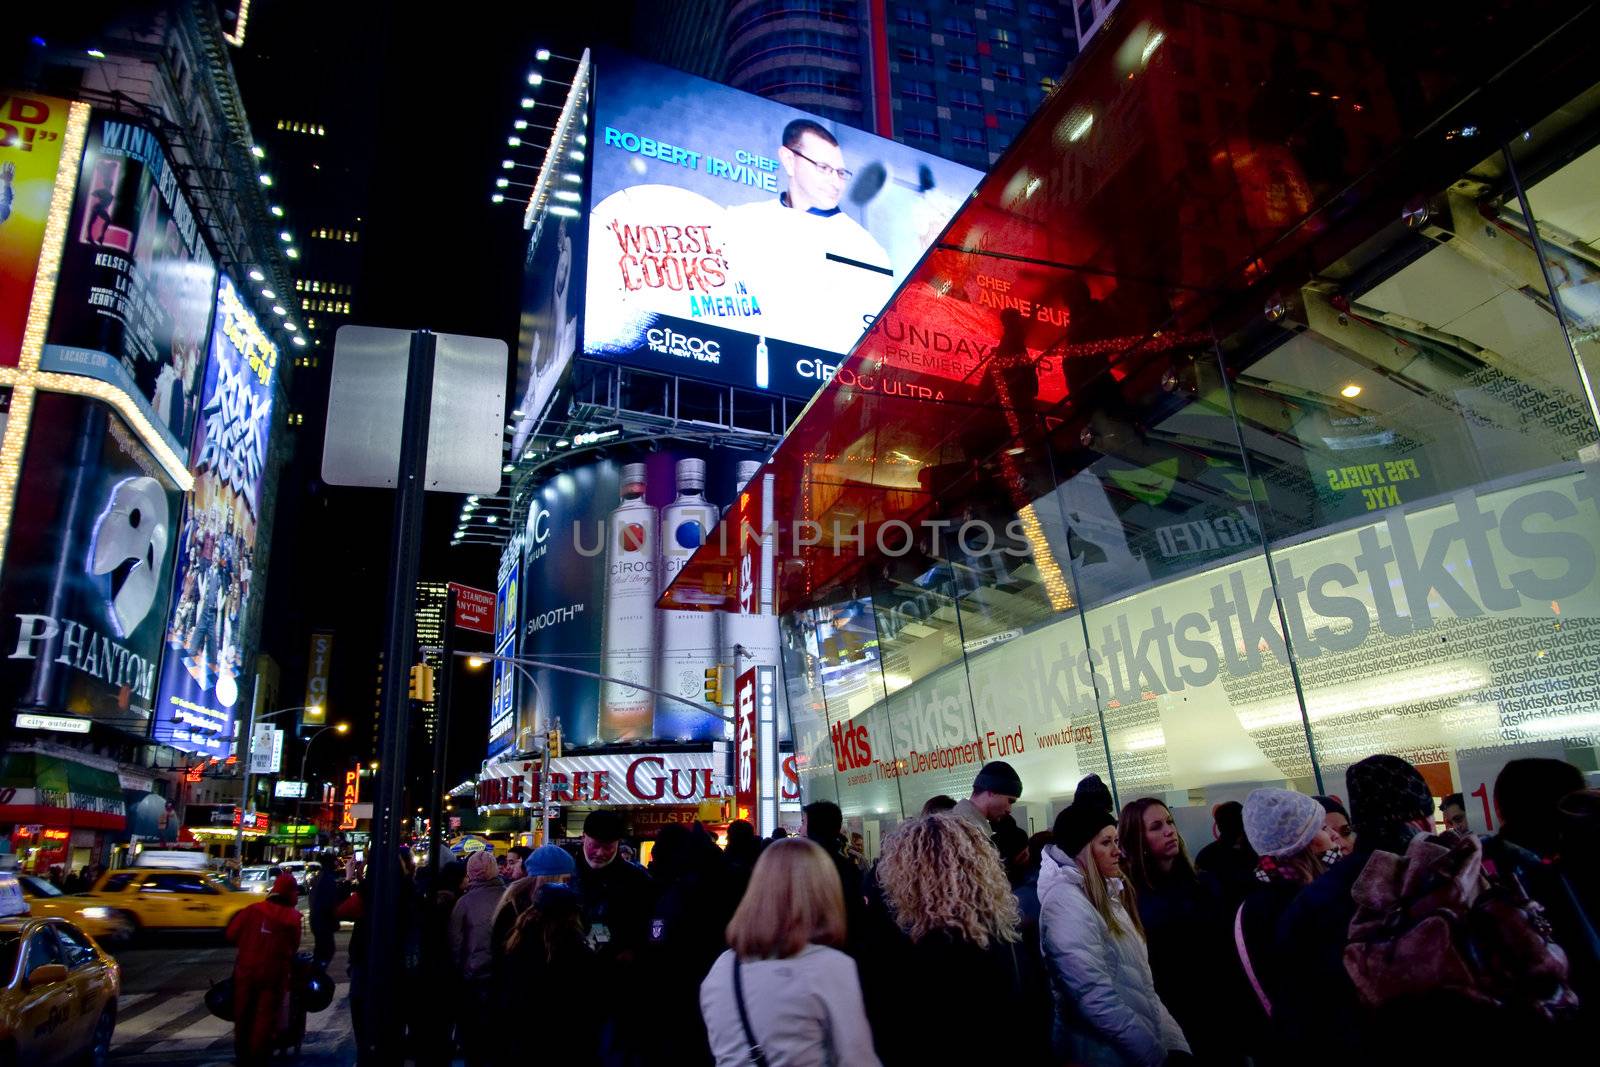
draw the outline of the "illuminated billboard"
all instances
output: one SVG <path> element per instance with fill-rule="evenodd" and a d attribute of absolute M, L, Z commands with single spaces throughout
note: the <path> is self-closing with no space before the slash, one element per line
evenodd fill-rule
<path fill-rule="evenodd" d="M 182 500 L 179 491 L 142 442 L 108 408 L 89 398 L 43 392 L 38 395 L 21 473 L 0 594 L 8 659 L 0 673 L 0 698 L 8 712 L 55 713 L 99 720 L 134 733 L 143 733 L 154 705 L 161 643 L 170 594 L 175 530 Z"/>
<path fill-rule="evenodd" d="M 155 738 L 180 750 L 209 755 L 226 755 L 234 734 L 235 715 L 242 699 L 240 678 L 246 664 L 250 599 L 256 592 L 256 540 L 272 419 L 278 351 L 225 274 L 217 290 L 218 311 L 191 460 L 194 484 L 180 537 L 176 580 L 177 597 L 167 632 L 155 730 Z"/>
<path fill-rule="evenodd" d="M 667 68 L 611 54 L 597 61 L 588 149 L 592 153 L 583 349 L 588 356 L 743 387 L 808 398 L 828 378 L 982 176 L 980 172 L 790 107 Z"/>
<path fill-rule="evenodd" d="M 759 467 L 758 455 L 678 446 L 596 461 L 556 475 L 530 493 L 524 540 L 519 652 L 526 659 L 572 666 L 603 676 L 603 680 L 531 666 L 534 684 L 519 688 L 522 701 L 535 701 L 560 722 L 564 737 L 573 745 L 649 739 L 702 741 L 732 739 L 727 723 L 692 706 L 705 700 L 706 670 L 720 664 L 734 666 L 734 644 L 741 646 L 740 669 L 777 663 L 779 633 L 770 598 L 771 582 L 755 577 L 748 610 L 740 614 L 656 608 L 658 597 L 725 514 L 744 500 L 750 528 L 759 530 L 764 482 L 741 486 Z"/>
<path fill-rule="evenodd" d="M 129 393 L 178 455 L 186 454 L 198 407 L 198 393 L 218 275 L 182 181 L 155 131 L 114 114 L 95 112 L 91 120 L 82 159 L 77 195 L 62 256 L 52 318 L 40 364 L 41 370 L 93 376 Z"/>
<path fill-rule="evenodd" d="M 522 300 L 517 346 L 517 370 L 513 409 L 513 453 L 518 453 L 543 414 L 578 347 L 584 216 L 585 136 L 581 133 L 589 102 L 588 60 L 581 63 L 533 191 L 533 206 L 525 224 L 530 234 L 524 258 Z"/>
<path fill-rule="evenodd" d="M 0 366 L 17 366 L 50 208 L 61 161 L 70 105 L 67 101 L 30 93 L 0 92 Z"/>

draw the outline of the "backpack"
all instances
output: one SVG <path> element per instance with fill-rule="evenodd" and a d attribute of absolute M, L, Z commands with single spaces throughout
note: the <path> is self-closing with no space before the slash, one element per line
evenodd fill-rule
<path fill-rule="evenodd" d="M 1474 836 L 1450 832 L 1436 837 L 1421 833 L 1412 839 L 1404 855 L 1374 851 L 1350 892 L 1357 906 L 1343 954 L 1344 968 L 1368 1008 L 1388 1008 L 1402 1002 L 1444 998 L 1509 1011 L 1527 1018 L 1566 1022 L 1576 1014 L 1578 1001 L 1568 984 L 1567 958 L 1554 941 L 1540 906 L 1529 898 L 1515 878 L 1493 882 L 1484 876 L 1481 842 Z"/>

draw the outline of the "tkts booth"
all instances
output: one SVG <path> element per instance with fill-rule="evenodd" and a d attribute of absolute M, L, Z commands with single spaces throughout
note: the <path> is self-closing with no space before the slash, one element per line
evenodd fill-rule
<path fill-rule="evenodd" d="M 8 841 L 22 871 L 45 874 L 53 865 L 74 870 L 104 857 L 113 839 L 127 828 L 123 789 L 116 773 L 61 756 L 32 751 L 13 751 L 0 755 L 0 822 L 14 825 Z"/>

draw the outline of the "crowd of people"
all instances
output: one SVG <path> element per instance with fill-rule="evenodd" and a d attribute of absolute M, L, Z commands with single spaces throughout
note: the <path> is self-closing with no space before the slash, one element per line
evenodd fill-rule
<path fill-rule="evenodd" d="M 1348 768 L 1345 800 L 1265 787 L 1214 809 L 1215 838 L 1191 858 L 1172 811 L 1161 798 L 1136 798 L 1116 812 L 1110 791 L 1091 774 L 1046 832 L 1029 835 L 1010 815 L 1024 784 L 1007 763 L 986 764 L 967 798 L 937 797 L 886 837 L 877 861 L 867 866 L 832 802 L 807 804 L 799 838 L 760 840 L 748 822 L 732 823 L 723 848 L 701 826 L 662 829 L 646 869 L 631 860 L 617 813 L 591 812 L 576 846 L 515 847 L 499 858 L 486 851 L 419 873 L 407 861 L 400 938 L 413 1001 L 377 1016 L 362 994 L 365 893 L 312 889 L 311 922 L 319 961 L 330 959 L 337 918 L 354 918 L 352 1013 L 364 1049 L 375 1025 L 400 1026 L 417 1062 L 487 1064 L 500 1057 L 505 1024 L 537 1011 L 539 1053 L 567 1064 L 875 1065 L 1009 1062 L 1088 1065 L 1488 1062 L 1522 1048 L 1561 1048 L 1591 1025 L 1600 996 L 1600 796 L 1570 764 L 1529 758 L 1508 763 L 1493 787 L 1497 834 L 1471 834 L 1459 795 L 1445 798 L 1440 826 L 1426 779 L 1404 759 L 1377 754 Z"/>

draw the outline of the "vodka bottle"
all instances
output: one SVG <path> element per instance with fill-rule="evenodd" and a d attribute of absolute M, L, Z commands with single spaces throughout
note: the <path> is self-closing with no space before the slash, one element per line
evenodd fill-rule
<path fill-rule="evenodd" d="M 779 621 L 775 612 L 774 535 L 767 529 L 773 510 L 773 487 L 771 474 L 752 482 L 760 468 L 759 462 L 743 461 L 738 466 L 739 491 L 727 511 L 738 512 L 738 496 L 748 491 L 759 506 L 745 509 L 746 522 L 752 530 L 737 529 L 729 532 L 737 547 L 739 592 L 736 610 L 724 616 L 722 661 L 739 674 L 756 666 L 780 667 L 780 638 Z M 777 690 L 780 731 L 787 733 L 784 687 L 779 676 Z M 724 738 L 732 740 L 731 725 L 724 729 Z M 745 649 L 736 658 L 735 645 Z M 751 537 L 759 537 L 759 544 L 752 542 Z"/>
<path fill-rule="evenodd" d="M 657 509 L 645 502 L 646 466 L 640 462 L 622 467 L 621 503 L 608 517 L 601 675 L 652 686 L 655 661 L 655 626 Z M 649 737 L 655 696 L 647 690 L 605 681 L 601 682 L 597 734 L 602 742 Z"/>
<path fill-rule="evenodd" d="M 699 703 L 704 701 L 705 669 L 716 665 L 719 648 L 717 611 L 670 610 L 661 611 L 657 677 L 659 689 Z M 718 523 L 718 510 L 704 498 L 706 465 L 702 459 L 688 458 L 676 462 L 677 498 L 661 512 L 657 594 L 664 592 Z M 686 705 L 657 695 L 655 699 L 655 738 L 682 739 L 720 736 L 718 721 Z"/>

